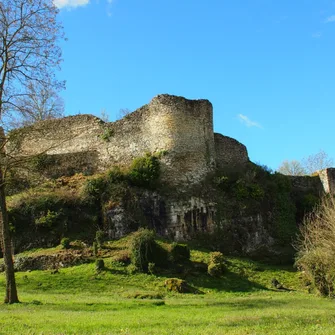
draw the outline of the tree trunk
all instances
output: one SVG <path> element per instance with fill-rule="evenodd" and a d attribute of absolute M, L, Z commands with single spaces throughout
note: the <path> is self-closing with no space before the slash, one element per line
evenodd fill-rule
<path fill-rule="evenodd" d="M 10 304 L 19 302 L 16 285 L 15 278 L 13 257 L 12 253 L 10 232 L 8 216 L 6 201 L 5 182 L 5 178 L 3 168 L 3 160 L 5 154 L 3 149 L 5 138 L 4 132 L 2 127 L 0 127 L 0 146 L 1 150 L 0 157 L 0 194 L 1 226 L 2 244 L 4 260 L 6 281 L 6 293 L 4 302 Z"/>

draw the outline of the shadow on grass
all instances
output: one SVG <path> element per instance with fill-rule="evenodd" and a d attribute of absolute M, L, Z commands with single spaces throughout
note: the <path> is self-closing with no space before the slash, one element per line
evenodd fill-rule
<path fill-rule="evenodd" d="M 107 272 L 105 273 L 109 273 L 115 275 L 130 275 L 126 268 L 112 268 L 106 267 L 99 273 Z"/>
<path fill-rule="evenodd" d="M 229 271 L 227 271 L 222 277 L 218 278 L 214 278 L 204 274 L 200 276 L 190 276 L 186 279 L 190 284 L 200 288 L 216 290 L 216 291 L 237 292 L 249 292 L 263 290 L 268 290 L 268 288 L 255 282 L 251 281 L 243 276 Z"/>
<path fill-rule="evenodd" d="M 288 301 L 275 299 L 269 299 L 268 297 L 260 298 L 255 299 L 255 298 L 248 297 L 238 298 L 234 297 L 233 299 L 229 300 L 227 298 L 223 299 L 216 299 L 192 301 L 188 301 L 184 303 L 173 305 L 174 308 L 185 308 L 185 306 L 194 307 L 216 307 L 224 309 L 232 310 L 236 310 L 240 311 L 253 309 L 258 310 L 273 308 L 279 308 L 290 304 Z"/>

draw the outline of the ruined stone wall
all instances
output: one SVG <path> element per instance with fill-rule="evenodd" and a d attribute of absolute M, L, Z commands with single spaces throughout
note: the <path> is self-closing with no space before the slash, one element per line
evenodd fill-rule
<path fill-rule="evenodd" d="M 324 192 L 324 188 L 321 181 L 320 180 L 319 176 L 309 176 L 305 175 L 307 176 L 287 176 L 285 177 L 289 178 L 291 182 L 294 189 L 298 192 L 304 193 L 308 192 L 312 192 L 316 194 L 320 194 L 320 195 Z"/>
<path fill-rule="evenodd" d="M 167 153 L 162 160 L 163 179 L 174 185 L 199 182 L 207 174 L 215 168 L 215 154 L 212 115 L 212 104 L 207 100 L 190 100 L 180 97 L 165 95 L 157 95 L 151 102 L 120 120 L 112 123 L 105 123 L 98 118 L 90 115 L 79 115 L 60 119 L 44 121 L 21 130 L 16 151 L 16 155 L 35 155 L 44 152 L 51 154 L 65 154 L 81 152 L 96 152 L 98 156 L 97 163 L 97 170 L 105 170 L 114 165 L 128 165 L 134 158 L 142 156 L 147 152 L 154 153 L 163 151 Z"/>
<path fill-rule="evenodd" d="M 99 136 L 102 134 L 104 122 L 98 118 L 91 115 L 77 115 L 59 119 L 48 120 L 36 123 L 31 126 L 16 130 L 10 134 L 10 143 L 6 151 L 14 151 L 13 154 L 26 156 L 37 155 L 42 153 L 53 154 L 65 154 L 92 151 L 96 149 L 98 143 L 101 142 Z"/>
<path fill-rule="evenodd" d="M 247 149 L 243 144 L 234 139 L 230 137 L 221 135 L 222 134 L 215 133 L 214 135 L 216 155 L 216 164 L 218 168 L 225 168 L 229 166 L 243 165 L 249 161 Z"/>
<path fill-rule="evenodd" d="M 325 193 L 335 194 L 335 168 L 327 168 L 329 169 L 320 170 L 319 173 L 319 177 L 324 189 Z"/>

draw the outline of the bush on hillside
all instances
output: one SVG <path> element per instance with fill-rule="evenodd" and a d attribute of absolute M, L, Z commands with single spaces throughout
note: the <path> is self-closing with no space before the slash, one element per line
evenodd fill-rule
<path fill-rule="evenodd" d="M 210 263 L 219 264 L 223 264 L 224 262 L 224 257 L 222 253 L 220 252 L 211 252 L 210 255 Z"/>
<path fill-rule="evenodd" d="M 63 249 L 69 249 L 71 247 L 70 244 L 70 240 L 71 242 L 70 238 L 65 237 L 63 238 L 62 239 L 60 243 Z"/>
<path fill-rule="evenodd" d="M 93 254 L 96 258 L 98 254 L 98 247 L 96 242 L 93 242 L 92 248 Z"/>
<path fill-rule="evenodd" d="M 207 270 L 208 274 L 213 277 L 220 277 L 223 273 L 223 268 L 221 264 L 209 263 Z"/>
<path fill-rule="evenodd" d="M 59 213 L 52 211 L 48 210 L 46 214 L 36 219 L 35 220 L 35 225 L 39 227 L 45 227 L 50 228 L 57 223 L 57 221 L 59 217 Z"/>
<path fill-rule="evenodd" d="M 149 263 L 154 263 L 159 266 L 160 265 L 164 265 L 167 263 L 168 255 L 166 251 L 155 241 L 155 235 L 154 231 L 142 228 L 134 233 L 131 242 L 130 246 L 131 260 L 132 264 L 140 271 L 144 272 L 148 272 Z"/>
<path fill-rule="evenodd" d="M 153 275 L 155 272 L 155 263 L 148 263 L 148 272 Z"/>
<path fill-rule="evenodd" d="M 101 230 L 97 230 L 99 231 L 96 231 L 95 240 L 98 250 L 100 248 L 102 248 L 105 238 L 105 232 Z"/>
<path fill-rule="evenodd" d="M 107 173 L 107 177 L 110 182 L 113 183 L 117 183 L 121 182 L 125 180 L 125 175 L 124 173 L 119 166 L 113 166 Z"/>
<path fill-rule="evenodd" d="M 171 246 L 170 254 L 173 262 L 178 263 L 188 261 L 190 258 L 190 250 L 188 246 L 184 244 L 173 243 Z"/>
<path fill-rule="evenodd" d="M 98 178 L 90 179 L 88 180 L 85 185 L 84 190 L 84 194 L 88 196 L 90 196 L 94 198 L 99 199 L 103 193 L 106 188 L 106 180 L 102 177 L 96 177 Z"/>
<path fill-rule="evenodd" d="M 144 157 L 140 157 L 133 160 L 128 175 L 130 181 L 133 185 L 141 187 L 145 187 L 150 188 L 154 186 L 158 179 L 160 175 L 160 165 L 159 158 L 148 153 Z"/>
<path fill-rule="evenodd" d="M 320 294 L 327 296 L 334 296 L 335 286 L 335 201 L 333 197 L 325 197 L 319 206 L 315 208 L 314 212 L 305 217 L 304 223 L 301 228 L 301 234 L 295 246 L 298 251 L 296 262 L 297 267 L 302 271 L 305 280 L 318 290 Z"/>
<path fill-rule="evenodd" d="M 105 268 L 104 260 L 102 259 L 97 259 L 95 262 L 95 268 L 97 272 L 103 271 Z"/>
<path fill-rule="evenodd" d="M 222 253 L 220 252 L 212 252 L 210 255 L 210 261 L 208 265 L 208 269 L 207 271 L 210 276 L 217 277 L 221 276 L 223 273 L 225 268 L 224 263 L 224 258 Z"/>
<path fill-rule="evenodd" d="M 204 293 L 202 292 L 188 284 L 186 281 L 178 278 L 170 278 L 165 281 L 165 287 L 166 287 L 168 291 L 180 293 L 186 293 L 200 294 Z"/>

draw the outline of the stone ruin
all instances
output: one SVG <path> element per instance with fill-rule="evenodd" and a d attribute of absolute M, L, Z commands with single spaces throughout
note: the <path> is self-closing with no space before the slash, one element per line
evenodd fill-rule
<path fill-rule="evenodd" d="M 15 148 L 16 155 L 25 156 L 35 155 L 44 152 L 50 155 L 87 154 L 87 166 L 91 167 L 96 171 L 103 171 L 115 165 L 128 166 L 134 158 L 142 156 L 149 152 L 153 154 L 161 152 L 166 153 L 162 159 L 163 179 L 173 186 L 198 183 L 217 167 L 229 166 L 244 164 L 249 161 L 247 150 L 244 145 L 233 139 L 213 132 L 213 106 L 208 100 L 188 100 L 182 97 L 167 95 L 158 95 L 148 104 L 127 115 L 119 121 L 106 123 L 93 115 L 79 115 L 44 121 L 24 129 L 20 136 L 20 145 Z"/>
<path fill-rule="evenodd" d="M 249 164 L 248 152 L 245 146 L 236 140 L 213 132 L 213 106 L 208 100 L 189 100 L 181 97 L 164 94 L 155 97 L 147 104 L 115 122 L 105 122 L 93 115 L 77 115 L 58 119 L 43 121 L 22 129 L 15 144 L 9 145 L 9 149 L 17 156 L 30 156 L 45 153 L 50 156 L 61 158 L 70 164 L 73 157 L 80 157 L 80 164 L 75 159 L 73 169 L 77 172 L 103 172 L 116 165 L 127 166 L 137 157 L 142 157 L 147 153 L 156 154 L 164 152 L 161 159 L 162 181 L 184 194 L 181 198 L 172 196 L 164 199 L 164 211 L 160 207 L 161 200 L 159 194 L 154 195 L 153 203 L 158 217 L 163 217 L 164 224 L 154 227 L 160 234 L 178 239 L 188 238 L 196 232 L 214 232 L 216 207 L 215 201 L 209 197 L 201 197 L 201 193 L 187 192 L 192 185 L 198 185 L 218 169 L 233 168 Z M 314 188 L 321 193 L 335 193 L 335 169 L 320 170 L 318 177 L 292 177 L 292 185 L 298 189 Z M 246 250 L 254 249 L 265 243 L 270 243 L 272 239 L 264 228 L 263 217 L 258 216 L 241 218 L 240 224 L 253 226 L 249 230 L 247 240 L 251 242 L 242 247 Z M 113 237 L 119 237 L 127 233 L 123 226 L 123 211 L 121 207 L 113 212 L 110 220 L 113 227 Z"/>

